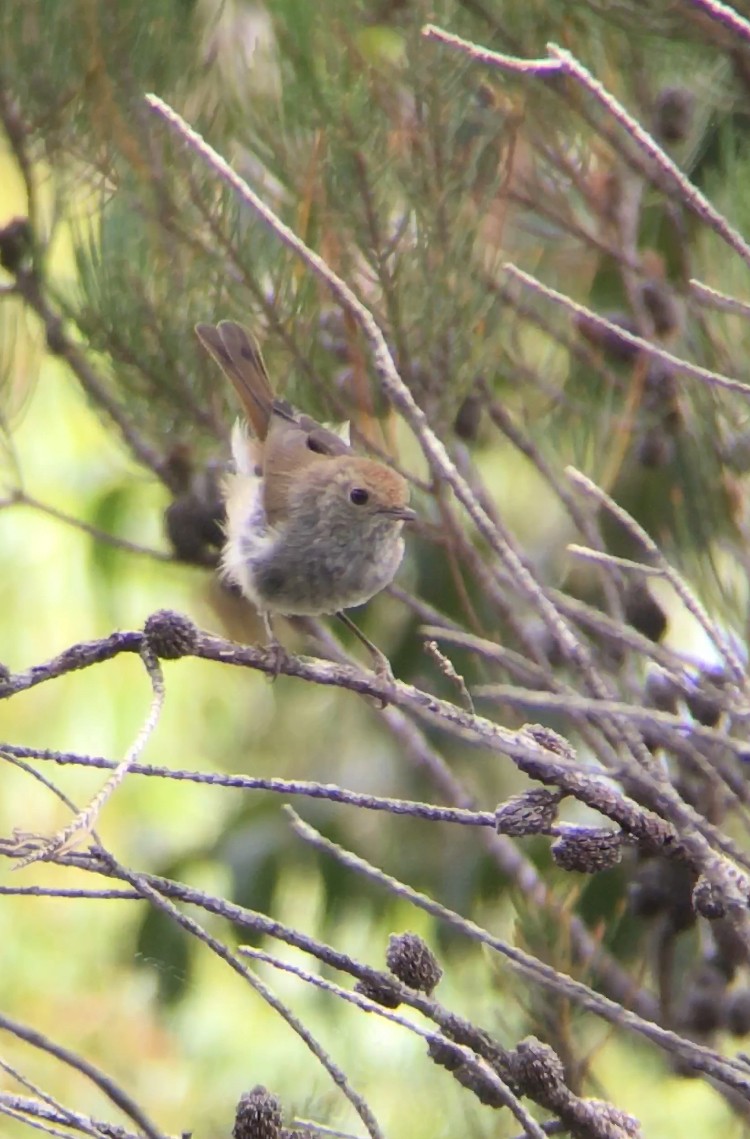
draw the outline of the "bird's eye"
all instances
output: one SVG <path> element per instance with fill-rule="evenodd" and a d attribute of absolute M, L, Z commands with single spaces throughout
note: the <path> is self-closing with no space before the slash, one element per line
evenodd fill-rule
<path fill-rule="evenodd" d="M 365 505 L 369 499 L 369 493 L 365 488 L 356 487 L 351 490 L 349 497 L 351 502 L 355 505 Z"/>

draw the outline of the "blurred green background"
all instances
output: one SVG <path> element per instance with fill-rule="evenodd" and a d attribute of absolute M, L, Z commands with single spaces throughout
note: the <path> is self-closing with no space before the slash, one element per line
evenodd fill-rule
<path fill-rule="evenodd" d="M 120 1081 L 166 1131 L 192 1130 L 195 1136 L 228 1136 L 238 1095 L 259 1082 L 280 1094 L 287 1112 L 357 1131 L 351 1112 L 297 1037 L 227 968 L 204 949 L 168 944 L 153 958 L 143 946 L 145 906 L 136 903 L 19 897 L 0 901 L 0 1003 L 5 1011 L 82 1053 Z M 231 792 L 130 776 L 105 811 L 99 830 L 125 864 L 183 875 L 193 884 L 222 895 L 239 886 L 241 899 L 380 968 L 389 932 L 413 929 L 435 944 L 437 932 L 425 916 L 395 904 L 329 865 L 324 874 L 289 835 L 278 796 Z M 376 794 L 407 794 L 417 788 L 373 710 L 349 693 L 254 674 L 188 659 L 166 665 L 167 697 L 163 716 L 143 761 L 177 767 L 317 779 Z M 4 661 L 13 671 L 44 660 L 77 641 L 141 626 L 148 615 L 162 606 L 186 612 L 202 627 L 222 631 L 209 572 L 157 562 L 115 549 L 25 506 L 0 511 L 0 547 L 3 553 L 0 641 Z M 13 440 L 29 494 L 85 521 L 147 546 L 164 549 L 160 523 L 166 494 L 137 468 L 82 400 L 60 364 L 48 357 L 14 424 Z M 397 1136 L 513 1135 L 518 1125 L 484 1108 L 427 1060 L 420 1040 L 309 989 L 295 979 L 260 966 L 259 972 L 310 1027 L 373 1105 L 386 1133 Z M 147 711 L 149 685 L 137 658 L 128 656 L 42 685 L 1 705 L 2 737 L 10 743 L 121 758 Z M 688 1113 L 704 1136 L 741 1133 L 721 1102 L 703 1083 L 670 1076 L 650 1051 L 633 1043 L 612 1043 L 603 1027 L 588 1026 L 586 1035 L 597 1054 L 594 1070 L 605 1094 L 642 1119 L 645 1135 L 682 1136 Z M 469 904 L 476 885 L 477 861 L 464 837 L 442 850 L 432 827 L 297 802 L 303 816 L 333 825 L 344 840 L 382 860 L 395 843 L 394 871 L 405 874 L 414 859 L 443 866 L 444 899 Z M 524 1020 L 524 994 L 505 965 L 451 939 L 449 964 L 438 994 L 445 1003 L 513 1042 Z M 56 798 L 7 763 L 1 772 L 0 829 L 52 834 L 69 819 Z M 1 1054 L 77 1110 L 110 1118 L 110 1108 L 86 1080 L 7 1039 Z M 491 887 L 476 919 L 513 940 L 517 902 L 498 886 L 494 900 Z M 92 888 L 91 877 L 38 864 L 4 881 Z M 40 766 L 80 805 L 103 783 L 104 775 Z M 513 777 L 484 771 L 478 782 L 493 786 L 484 805 L 512 789 Z M 25 356 L 41 351 L 33 326 L 16 344 L 16 365 L 22 378 Z M 461 763 L 467 781 L 487 762 L 475 753 Z M 8 194 L 1 208 L 9 215 L 18 209 L 18 199 Z M 23 1135 L 27 1130 L 6 1120 L 2 1134 Z M 274 945 L 272 951 L 299 962 L 299 955 Z M 561 895 L 572 888 L 560 874 Z"/>
<path fill-rule="evenodd" d="M 361 1134 L 351 1111 L 301 1042 L 223 963 L 147 916 L 142 903 L 7 897 L 0 899 L 0 1007 L 98 1064 L 124 1085 L 166 1132 L 228 1136 L 238 1095 L 260 1082 L 281 1096 L 288 1121 L 297 1115 Z M 380 968 L 389 932 L 415 929 L 435 948 L 446 970 L 438 995 L 445 1004 L 496 1033 L 508 1047 L 544 1021 L 544 998 L 526 991 L 503 964 L 334 866 L 312 857 L 290 834 L 279 796 L 233 792 L 130 776 L 107 807 L 99 827 L 104 841 L 126 865 L 170 874 L 268 913 Z M 281 676 L 272 686 L 260 675 L 188 659 L 166 665 L 167 697 L 163 716 L 142 759 L 172 767 L 322 780 L 375 794 L 435 798 L 426 776 L 409 765 L 375 709 L 348 692 L 309 686 Z M 38 510 L 20 504 L 0 511 L 0 658 L 13 672 L 44 660 L 76 642 L 138 627 L 159 607 L 185 611 L 201 628 L 254 637 L 240 605 L 221 593 L 210 571 L 120 551 Z M 19 310 L 3 327 L 9 438 L 4 458 L 11 484 L 20 470 L 27 495 L 98 528 L 154 549 L 166 550 L 162 518 L 170 496 L 108 431 L 59 360 L 45 354 L 39 322 Z M 518 1124 L 485 1108 L 429 1061 L 419 1039 L 304 986 L 299 980 L 259 966 L 259 973 L 305 1022 L 370 1102 L 386 1134 L 395 1138 L 516 1135 Z M 326 833 L 512 941 L 539 947 L 537 917 L 468 834 L 299 800 L 295 806 Z M 137 658 L 127 657 L 42 685 L 0 704 L 0 730 L 6 742 L 120 759 L 134 739 L 148 708 L 148 681 Z M 580 1052 L 593 1058 L 588 1089 L 637 1114 L 647 1135 L 670 1139 L 687 1134 L 728 1137 L 741 1131 L 720 1098 L 701 1081 L 677 1078 L 653 1051 L 569 1010 Z M 529 466 L 507 446 L 481 438 L 473 455 L 509 525 L 553 578 L 573 530 Z M 51 834 L 68 821 L 64 807 L 26 773 L 3 763 L 0 796 L 0 830 Z M 583 884 L 551 867 L 547 844 L 524 846 L 572 913 L 584 897 L 614 943 L 625 920 L 617 874 Z M 0 1054 L 74 1109 L 109 1118 L 110 1108 L 90 1084 L 6 1037 Z M 382 629 L 416 682 L 441 683 L 401 605 L 381 596 L 367 610 L 367 631 Z M 487 810 L 522 782 L 495 758 L 449 745 L 446 758 Z M 86 201 L 74 223 L 58 228 L 49 267 L 61 287 L 76 290 L 80 265 L 73 247 L 88 226 L 99 235 L 97 215 Z M 5 883 L 92 887 L 91 877 L 40 864 L 14 875 L 3 869 Z M 16 166 L 7 154 L 0 163 L 0 225 L 27 207 Z M 40 765 L 78 805 L 87 802 L 105 776 Z M 400 32 L 378 8 L 366 28 L 374 56 L 401 58 Z M 517 30 L 544 47 L 539 5 L 508 4 Z M 424 563 L 435 556 L 415 543 L 402 573 L 407 585 L 425 584 Z M 555 376 L 556 349 L 525 331 L 524 348 Z M 551 960 L 560 968 L 571 968 L 564 928 L 546 932 Z M 151 51 L 162 51 L 155 5 L 143 14 Z M 302 25 L 313 9 L 279 2 L 286 20 Z M 227 448 L 207 435 L 195 447 L 223 460 Z M 574 5 L 554 14 L 575 37 Z M 669 634 L 690 641 L 693 635 L 681 617 Z M 6 1119 L 0 1132 L 13 1138 L 26 1130 Z M 206 319 L 215 315 L 216 294 L 206 290 Z M 440 5 L 443 17 L 459 16 L 462 5 Z M 285 639 L 303 652 L 305 642 L 287 630 Z M 282 957 L 300 960 L 291 950 L 265 945 Z M 429 586 L 440 589 L 439 565 Z"/>

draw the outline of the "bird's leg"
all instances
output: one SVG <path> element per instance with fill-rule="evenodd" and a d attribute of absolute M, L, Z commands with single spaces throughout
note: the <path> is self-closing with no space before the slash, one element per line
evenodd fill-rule
<path fill-rule="evenodd" d="M 391 683 L 395 680 L 389 660 L 385 655 L 358 627 L 344 611 L 337 611 L 336 616 L 359 640 L 367 649 L 372 657 L 375 674 L 380 678 Z"/>
<path fill-rule="evenodd" d="M 260 612 L 266 634 L 266 644 L 265 649 L 272 667 L 269 676 L 272 681 L 276 679 L 280 673 L 284 664 L 290 659 L 287 652 L 274 633 L 270 615 L 266 610 Z"/>

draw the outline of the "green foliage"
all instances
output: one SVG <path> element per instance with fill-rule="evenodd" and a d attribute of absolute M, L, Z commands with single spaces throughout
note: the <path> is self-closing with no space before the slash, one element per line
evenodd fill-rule
<path fill-rule="evenodd" d="M 428 20 L 497 50 L 540 59 L 549 40 L 572 49 L 740 231 L 748 233 L 747 60 L 685 3 L 521 0 L 501 5 L 447 0 L 274 0 L 266 5 L 240 2 L 7 0 L 0 8 L 0 109 L 9 165 L 24 187 L 24 247 L 13 246 L 1 225 L 4 467 L 10 498 L 27 491 L 25 461 L 46 492 L 95 530 L 159 547 L 164 501 L 197 519 L 198 539 L 179 545 L 166 523 L 175 559 L 203 567 L 189 575 L 156 559 L 135 571 L 126 552 L 86 536 L 71 554 L 50 542 L 52 572 L 34 578 L 39 607 L 10 592 L 3 633 L 19 655 L 46 657 L 64 646 L 35 639 L 60 609 L 59 637 L 96 635 L 142 622 L 142 610 L 179 604 L 238 640 L 257 640 L 244 608 L 210 584 L 222 518 L 217 501 L 235 404 L 192 334 L 197 321 L 236 317 L 257 330 L 278 392 L 321 419 L 352 418 L 357 436 L 413 474 L 422 522 L 409 544 L 405 602 L 379 597 L 362 616 L 362 627 L 388 651 L 396 675 L 466 710 L 465 690 L 493 680 L 571 700 L 531 713 L 521 697 L 478 708 L 512 731 L 533 717 L 570 736 L 584 759 L 621 778 L 622 739 L 573 703 L 579 689 L 593 700 L 589 674 L 564 653 L 497 551 L 466 522 L 380 391 L 361 332 L 276 236 L 147 109 L 144 93 L 161 94 L 357 292 L 384 331 L 402 377 L 508 542 L 517 540 L 525 568 L 560 608 L 579 595 L 604 606 L 613 620 L 630 595 L 616 573 L 607 578 L 618 604 L 603 595 L 600 570 L 566 576 L 566 544 L 582 536 L 562 470 L 572 461 L 603 485 L 687 572 L 714 617 L 743 630 L 746 604 L 747 400 L 662 365 L 510 281 L 506 261 L 671 353 L 724 375 L 745 378 L 748 321 L 703 307 L 690 280 L 746 297 L 749 271 L 689 209 L 681 191 L 656 183 L 633 140 L 571 80 L 491 70 L 422 36 Z M 178 662 L 167 685 L 185 685 L 159 762 L 331 781 L 385 795 L 492 805 L 525 786 L 511 766 L 428 723 L 413 737 L 345 692 L 314 691 L 280 677 L 274 688 L 195 675 L 178 682 Z M 306 805 L 306 814 L 329 838 L 492 929 L 513 927 L 514 939 L 541 960 L 605 989 L 608 970 L 574 951 L 581 928 L 590 933 L 610 969 L 654 972 L 640 920 L 626 912 L 631 863 L 576 882 L 550 864 L 548 835 L 520 841 L 518 863 L 466 826 L 449 828 L 326 804 Z M 413 919 L 413 911 L 329 857 L 301 855 L 272 793 L 221 809 L 204 788 L 192 827 L 164 791 L 167 823 L 145 793 L 146 835 L 177 834 L 151 847 L 124 806 L 121 838 L 168 877 L 206 878 L 235 903 L 307 927 L 369 963 L 381 965 L 389 929 Z M 204 953 L 158 911 L 132 918 L 125 937 L 157 999 L 156 1019 L 194 1040 L 198 1064 L 216 1080 L 215 1099 L 194 1110 L 211 1127 L 246 1074 L 233 996 L 200 975 Z M 578 1091 L 596 1087 L 598 1045 L 569 999 L 517 991 L 502 972 L 486 987 L 463 933 L 438 925 L 429 931 L 446 967 L 454 1003 L 509 1044 L 527 1030 L 555 1043 Z M 52 705 L 82 750 L 122 753 L 141 708 L 123 680 L 91 702 Z M 570 621 L 616 698 L 646 707 L 646 659 Z M 7 426 L 38 377 L 37 409 L 64 378 L 78 384 L 86 402 L 69 406 L 70 438 L 48 408 L 41 433 L 22 423 L 15 454 Z M 434 1134 L 444 1120 L 432 1102 L 421 1112 L 413 1089 L 396 1083 L 397 1135 Z M 421 626 L 434 620 L 465 638 L 448 653 L 458 678 L 424 650 Z M 43 531 L 30 526 L 7 538 L 7 557 L 21 567 L 45 559 Z M 378 1079 L 377 1034 L 351 1030 L 345 1014 L 324 1014 L 318 1026 L 372 1047 L 371 1080 Z M 252 1052 L 293 1085 L 281 1035 Z M 643 556 L 632 535 L 601 521 L 607 550 L 631 558 Z M 90 458 L 100 445 L 85 408 L 114 430 L 122 448 Z M 456 1085 L 450 1134 L 466 1134 L 468 1093 Z M 702 950 L 686 937 L 676 985 Z M 732 767 L 724 782 L 743 799 L 744 772 Z M 712 826 L 729 799 L 724 785 L 708 809 Z M 394 1050 L 385 1066 L 394 1082 L 408 1071 Z M 29 716 L 17 728 L 38 737 L 43 719 Z M 471 1134 L 496 1133 L 477 1109 Z M 80 610 L 72 604 L 78 567 L 85 577 Z M 42 341 L 61 366 L 40 365 Z M 317 994 L 304 1008 L 312 1019 L 324 1005 Z M 543 883 L 548 901 L 517 883 Z M 10 613 L 34 617 L 11 631 Z"/>

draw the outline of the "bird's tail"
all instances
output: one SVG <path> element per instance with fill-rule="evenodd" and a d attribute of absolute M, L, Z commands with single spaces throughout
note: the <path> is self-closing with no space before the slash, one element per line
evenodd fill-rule
<path fill-rule="evenodd" d="M 254 336 L 241 325 L 233 321 L 225 320 L 216 325 L 202 323 L 195 326 L 196 334 L 203 345 L 220 366 L 232 383 L 239 396 L 254 433 L 259 440 L 264 441 L 267 435 L 275 398 L 259 346 Z"/>

